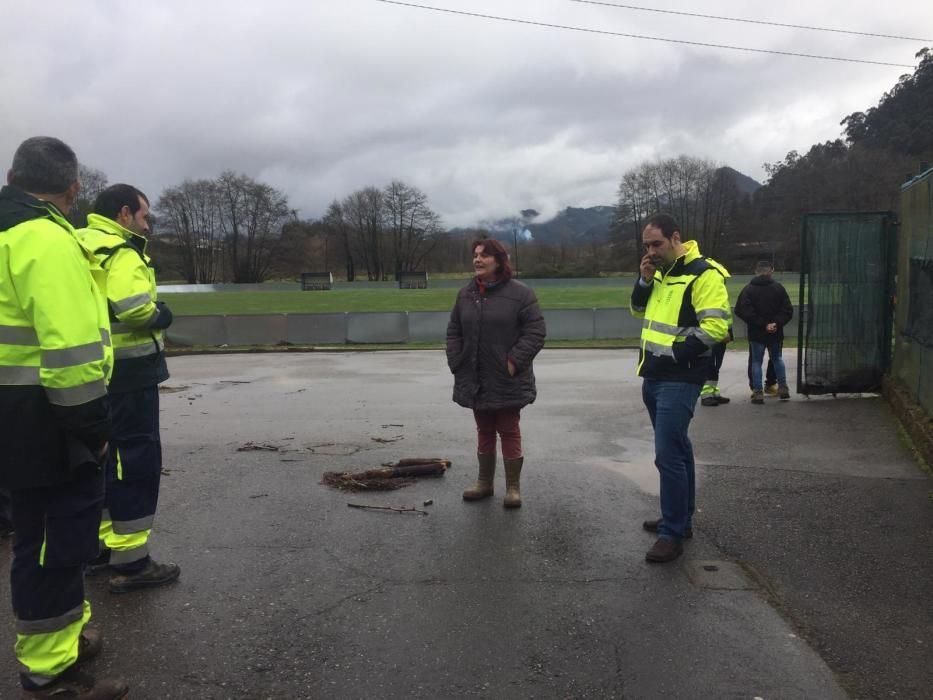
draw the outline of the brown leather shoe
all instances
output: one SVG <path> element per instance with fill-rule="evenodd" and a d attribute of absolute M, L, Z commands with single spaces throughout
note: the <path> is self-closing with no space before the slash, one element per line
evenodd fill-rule
<path fill-rule="evenodd" d="M 661 518 L 653 520 L 647 520 L 643 521 L 643 529 L 648 532 L 654 533 L 658 533 L 658 528 L 661 522 Z M 686 528 L 684 532 L 684 539 L 689 539 L 693 537 L 693 528 Z"/>
<path fill-rule="evenodd" d="M 762 391 L 753 391 L 751 397 L 751 403 L 753 404 L 760 405 L 764 404 L 764 395 Z"/>
<path fill-rule="evenodd" d="M 652 547 L 645 555 L 646 561 L 652 563 L 664 563 L 672 561 L 678 558 L 683 552 L 683 545 L 678 541 L 663 538 L 659 538 Z"/>
<path fill-rule="evenodd" d="M 97 680 L 88 674 L 80 672 L 71 666 L 51 683 L 42 687 L 33 689 L 23 689 L 21 697 L 25 700 L 35 700 L 69 698 L 76 700 L 123 700 L 128 697 L 128 687 L 126 683 L 119 680 L 103 679 Z"/>
<path fill-rule="evenodd" d="M 778 390 L 778 395 L 780 400 L 790 400 L 790 393 L 788 385 L 779 385 Z"/>

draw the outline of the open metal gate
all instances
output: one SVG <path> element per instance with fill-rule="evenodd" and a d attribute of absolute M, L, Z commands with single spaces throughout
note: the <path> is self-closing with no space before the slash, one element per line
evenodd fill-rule
<path fill-rule="evenodd" d="M 802 228 L 799 314 L 797 392 L 804 394 L 879 392 L 883 376 L 890 367 L 895 286 L 897 222 L 894 212 L 855 212 L 851 213 L 817 213 L 805 215 Z"/>

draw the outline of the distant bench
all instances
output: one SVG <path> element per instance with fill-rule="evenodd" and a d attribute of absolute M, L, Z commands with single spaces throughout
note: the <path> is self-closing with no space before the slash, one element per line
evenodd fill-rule
<path fill-rule="evenodd" d="M 327 290 L 332 289 L 333 281 L 333 275 L 329 272 L 305 272 L 300 274 L 301 289 L 304 291 Z"/>
<path fill-rule="evenodd" d="M 400 272 L 398 279 L 399 289 L 426 289 L 427 285 L 428 275 L 426 271 L 412 271 L 408 272 Z"/>

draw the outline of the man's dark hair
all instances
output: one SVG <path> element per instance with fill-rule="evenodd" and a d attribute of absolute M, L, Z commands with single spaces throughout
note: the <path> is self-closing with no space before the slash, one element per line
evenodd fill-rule
<path fill-rule="evenodd" d="M 774 268 L 771 262 L 766 260 L 762 260 L 757 263 L 755 269 L 755 273 L 758 275 L 766 274 L 772 272 L 773 272 Z"/>
<path fill-rule="evenodd" d="M 128 206 L 131 214 L 135 214 L 141 207 L 140 198 L 149 204 L 149 200 L 143 193 L 133 186 L 125 184 L 115 184 L 104 189 L 97 197 L 93 206 L 93 213 L 115 220 L 124 206 Z"/>
<path fill-rule="evenodd" d="M 16 149 L 10 171 L 9 184 L 29 193 L 56 195 L 63 193 L 78 180 L 78 162 L 74 151 L 66 144 L 57 138 L 40 136 L 27 139 Z"/>
<path fill-rule="evenodd" d="M 674 217 L 665 213 L 659 213 L 650 217 L 646 223 L 646 227 L 651 227 L 658 228 L 667 239 L 671 239 L 675 232 L 681 232 L 680 226 Z"/>

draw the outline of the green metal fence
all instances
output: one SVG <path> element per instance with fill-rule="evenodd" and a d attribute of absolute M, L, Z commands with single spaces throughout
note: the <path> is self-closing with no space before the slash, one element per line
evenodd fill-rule
<path fill-rule="evenodd" d="M 910 393 L 913 399 L 933 418 L 933 168 L 903 184 L 900 201 L 900 240 L 897 270 L 897 301 L 895 321 L 895 346 L 892 373 Z"/>
<path fill-rule="evenodd" d="M 881 390 L 884 375 L 890 368 L 896 244 L 896 218 L 893 212 L 809 213 L 804 219 L 801 240 L 801 273 L 799 314 L 798 393 L 809 394 L 877 392 Z"/>

